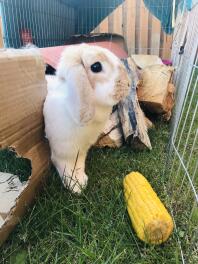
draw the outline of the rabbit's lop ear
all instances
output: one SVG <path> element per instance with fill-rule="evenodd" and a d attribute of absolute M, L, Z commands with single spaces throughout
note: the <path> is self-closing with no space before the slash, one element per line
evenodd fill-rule
<path fill-rule="evenodd" d="M 61 59 L 57 68 L 57 76 L 61 81 L 66 83 L 68 89 L 68 93 L 71 99 L 70 102 L 71 103 L 70 107 L 70 111 L 75 121 L 82 125 L 84 125 L 90 121 L 93 117 L 95 113 L 94 107 L 93 90 L 83 63 L 82 57 L 83 49 L 89 45 L 83 44 L 77 46 L 73 46 L 66 48 L 62 55 Z"/>

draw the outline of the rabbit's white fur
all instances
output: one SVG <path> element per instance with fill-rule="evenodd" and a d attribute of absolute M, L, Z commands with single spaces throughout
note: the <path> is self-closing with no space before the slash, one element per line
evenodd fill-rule
<path fill-rule="evenodd" d="M 66 48 L 61 57 L 57 70 L 56 76 L 47 76 L 48 92 L 44 105 L 45 130 L 51 149 L 51 159 L 58 171 L 64 185 L 68 187 L 74 192 L 80 193 L 82 189 L 86 186 L 88 178 L 85 172 L 85 160 L 89 149 L 96 141 L 110 115 L 113 105 L 117 104 L 119 100 L 123 99 L 128 94 L 129 88 L 129 80 L 123 65 L 118 58 L 106 49 L 95 46 L 90 46 L 86 44 L 74 46 Z M 102 66 L 102 71 L 97 73 L 93 73 L 90 66 L 96 62 L 100 62 Z"/>

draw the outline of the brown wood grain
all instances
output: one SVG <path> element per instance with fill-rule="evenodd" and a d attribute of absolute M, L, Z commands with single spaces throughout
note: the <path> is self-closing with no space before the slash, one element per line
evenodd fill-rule
<path fill-rule="evenodd" d="M 152 22 L 151 39 L 151 54 L 156 55 L 160 56 L 159 55 L 160 43 L 160 39 L 161 25 L 159 20 L 153 16 L 152 17 Z"/>
<path fill-rule="evenodd" d="M 127 34 L 126 41 L 128 49 L 129 54 L 134 54 L 135 52 L 135 13 L 136 15 L 135 8 L 135 0 L 128 1 L 128 0 L 126 1 L 127 15 Z"/>
<path fill-rule="evenodd" d="M 141 0 L 140 7 L 140 39 L 139 49 L 139 53 L 143 54 L 147 54 L 148 44 L 148 15 L 149 13 L 144 4 L 143 0 Z"/>
<path fill-rule="evenodd" d="M 170 59 L 171 55 L 171 51 L 172 39 L 172 35 L 169 35 L 164 33 L 163 49 L 162 52 L 162 58 L 166 59 Z"/>
<path fill-rule="evenodd" d="M 0 15 L 0 48 L 3 48 L 4 47 L 3 40 L 3 32 L 2 23 L 2 19 Z"/>
<path fill-rule="evenodd" d="M 100 33 L 108 33 L 109 32 L 108 23 L 108 17 L 104 19 L 100 24 Z"/>
<path fill-rule="evenodd" d="M 162 31 L 160 21 L 151 14 L 145 6 L 143 0 L 126 0 L 123 4 L 119 6 L 92 31 L 98 33 L 116 33 L 124 36 L 127 46 L 129 54 L 154 54 L 166 59 L 170 58 L 171 54 L 171 50 L 172 36 L 166 34 Z"/>

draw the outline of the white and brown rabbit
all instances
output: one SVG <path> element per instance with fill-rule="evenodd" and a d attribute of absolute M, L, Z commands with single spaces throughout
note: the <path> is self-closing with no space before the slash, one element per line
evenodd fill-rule
<path fill-rule="evenodd" d="M 64 185 L 69 188 L 74 192 L 80 193 L 82 189 L 86 186 L 88 178 L 85 172 L 85 160 L 89 149 L 96 141 L 110 115 L 113 105 L 117 104 L 123 98 L 128 95 L 130 83 L 128 76 L 123 64 L 116 56 L 106 49 L 99 47 L 83 44 L 75 46 L 71 46 L 65 49 L 61 57 L 57 70 L 56 76 L 51 76 L 47 77 L 48 87 L 48 93 L 44 105 L 45 130 L 51 149 L 51 158 L 53 163 L 57 169 Z"/>

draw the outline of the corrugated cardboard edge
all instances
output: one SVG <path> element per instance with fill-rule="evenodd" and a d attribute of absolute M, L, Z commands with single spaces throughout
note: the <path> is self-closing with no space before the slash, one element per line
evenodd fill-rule
<path fill-rule="evenodd" d="M 43 104 L 47 91 L 45 76 L 45 65 L 37 49 L 25 50 L 0 50 L 0 77 L 1 81 L 0 86 L 0 148 L 13 148 L 19 156 L 29 159 L 31 162 L 32 172 L 27 183 L 27 187 L 22 192 L 16 201 L 16 205 L 11 209 L 5 220 L 5 222 L 0 229 L 0 246 L 5 240 L 24 214 L 27 207 L 33 200 L 37 191 L 38 191 L 49 167 L 49 150 L 48 145 L 44 140 L 44 127 L 42 111 L 43 107 Z"/>

